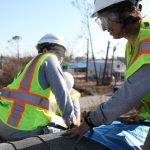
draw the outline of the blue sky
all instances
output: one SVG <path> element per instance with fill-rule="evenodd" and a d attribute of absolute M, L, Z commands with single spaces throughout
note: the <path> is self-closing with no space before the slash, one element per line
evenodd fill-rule
<path fill-rule="evenodd" d="M 79 39 L 78 37 L 81 33 L 81 20 L 79 12 L 76 8 L 72 6 L 71 1 L 73 0 L 1 0 L 0 11 L 0 20 L 1 24 L 0 33 L 0 55 L 11 55 L 16 54 L 16 42 L 8 43 L 8 42 L 12 37 L 17 35 L 22 37 L 22 40 L 20 40 L 20 52 L 22 56 L 33 55 L 37 54 L 35 47 L 36 43 L 41 37 L 47 33 L 56 33 L 60 34 L 64 37 L 68 47 L 72 50 L 74 55 L 78 56 L 85 55 L 86 49 L 86 39 Z M 108 33 L 100 31 L 100 30 L 94 21 L 94 19 L 91 19 L 91 27 L 93 42 L 96 57 L 104 57 L 107 45 L 108 40 L 112 41 L 111 42 L 111 48 L 119 42 L 118 51 L 117 49 L 116 55 L 123 56 L 124 54 L 123 49 L 126 40 L 114 40 L 110 37 Z M 148 0 L 143 0 L 142 5 L 143 3 L 143 14 L 147 14 L 147 18 L 150 17 L 150 12 L 149 7 Z M 90 0 L 91 4 L 94 0 Z M 110 55 L 111 57 L 111 50 Z"/>

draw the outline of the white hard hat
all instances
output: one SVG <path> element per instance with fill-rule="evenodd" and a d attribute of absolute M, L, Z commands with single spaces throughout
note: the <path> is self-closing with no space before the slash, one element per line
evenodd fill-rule
<path fill-rule="evenodd" d="M 91 17 L 96 17 L 97 16 L 97 12 L 110 6 L 117 3 L 125 1 L 129 1 L 133 3 L 133 4 L 138 1 L 141 1 L 139 0 L 95 0 L 94 3 L 94 8 L 95 6 L 93 14 L 92 13 Z"/>
<path fill-rule="evenodd" d="M 65 80 L 69 93 L 72 89 L 74 84 L 74 79 L 71 73 L 67 72 L 63 72 L 64 80 Z"/>
<path fill-rule="evenodd" d="M 66 45 L 63 39 L 60 35 L 54 34 L 47 34 L 43 36 L 38 42 L 36 46 L 37 49 L 39 50 L 41 44 L 47 43 L 52 44 L 57 44 L 64 47 L 66 49 L 67 49 L 66 46 Z"/>

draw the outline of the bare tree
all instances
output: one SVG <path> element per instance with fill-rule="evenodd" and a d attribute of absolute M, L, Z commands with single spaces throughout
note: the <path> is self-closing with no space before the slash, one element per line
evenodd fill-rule
<path fill-rule="evenodd" d="M 97 85 L 99 85 L 99 81 L 98 78 L 96 65 L 95 60 L 94 52 L 93 48 L 92 39 L 90 27 L 90 18 L 92 7 L 92 5 L 87 1 L 89 0 L 81 0 L 83 1 L 77 0 L 73 0 L 72 3 L 72 5 L 78 9 L 80 13 L 82 21 L 81 19 L 82 26 L 83 36 L 87 41 L 89 41 L 90 46 L 91 48 L 93 61 L 94 63 L 95 74 L 96 80 Z M 86 52 L 89 53 L 89 50 Z M 87 55 L 88 57 L 88 54 Z"/>
<path fill-rule="evenodd" d="M 14 41 L 16 41 L 17 50 L 17 54 L 18 60 L 20 58 L 19 45 L 19 43 L 22 38 L 21 36 L 13 36 L 12 39 Z"/>

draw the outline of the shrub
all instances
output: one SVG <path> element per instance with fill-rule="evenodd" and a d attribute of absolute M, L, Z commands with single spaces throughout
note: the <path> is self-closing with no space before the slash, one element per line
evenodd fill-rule
<path fill-rule="evenodd" d="M 17 59 L 19 58 L 10 57 L 12 58 L 7 58 L 7 62 L 6 60 L 5 62 L 2 66 L 2 76 L 0 78 L 0 83 L 1 87 L 7 86 L 7 85 L 11 83 L 19 71 L 22 70 L 25 65 L 31 58 L 32 57 L 28 57 Z"/>

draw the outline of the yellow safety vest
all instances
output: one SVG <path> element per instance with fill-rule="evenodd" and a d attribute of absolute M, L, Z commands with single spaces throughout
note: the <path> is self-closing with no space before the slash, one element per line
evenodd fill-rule
<path fill-rule="evenodd" d="M 27 64 L 23 70 L 23 71 L 18 74 L 16 79 L 9 85 L 5 88 L 2 89 L 2 93 L 0 97 L 0 120 L 4 123 L 11 127 L 16 128 L 22 130 L 33 130 L 39 127 L 40 127 L 47 125 L 50 121 L 51 123 L 52 116 L 55 115 L 56 109 L 56 101 L 51 100 L 50 97 L 52 94 L 51 88 L 43 89 L 40 85 L 38 78 L 39 72 L 41 66 L 45 60 L 45 59 L 51 55 L 50 53 L 45 53 L 47 54 L 40 54 L 33 59 Z"/>
<path fill-rule="evenodd" d="M 141 65 L 150 64 L 150 21 L 145 21 L 141 23 L 140 31 L 135 43 L 134 47 L 132 47 L 130 42 L 129 40 L 126 46 L 126 56 L 127 68 L 125 74 L 126 79 L 127 79 L 139 69 L 143 66 Z M 139 116 L 143 117 L 145 119 L 150 120 L 150 92 L 148 92 L 141 100 L 141 107 L 139 107 L 138 112 Z"/>

